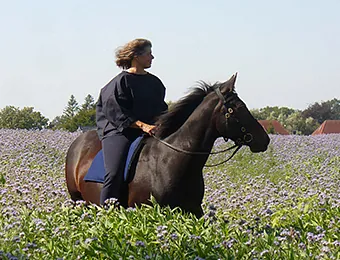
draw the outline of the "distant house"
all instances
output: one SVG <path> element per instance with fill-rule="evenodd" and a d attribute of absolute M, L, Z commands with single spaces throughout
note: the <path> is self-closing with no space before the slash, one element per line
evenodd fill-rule
<path fill-rule="evenodd" d="M 313 135 L 324 134 L 339 133 L 340 135 L 340 120 L 326 120 L 311 134 Z"/>
<path fill-rule="evenodd" d="M 276 120 L 258 120 L 258 121 L 267 132 L 268 133 L 272 134 L 289 135 L 289 132 Z"/>

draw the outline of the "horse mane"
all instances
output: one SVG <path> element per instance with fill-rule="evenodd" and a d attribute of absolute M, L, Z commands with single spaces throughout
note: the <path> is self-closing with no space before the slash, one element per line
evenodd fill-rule
<path fill-rule="evenodd" d="M 182 98 L 170 107 L 169 111 L 158 118 L 156 125 L 158 125 L 157 134 L 158 138 L 164 138 L 168 136 L 176 131 L 182 126 L 192 113 L 209 93 L 212 92 L 215 86 L 221 83 L 217 83 L 210 85 L 202 81 L 198 82 L 198 86 L 193 88 L 191 92 Z"/>

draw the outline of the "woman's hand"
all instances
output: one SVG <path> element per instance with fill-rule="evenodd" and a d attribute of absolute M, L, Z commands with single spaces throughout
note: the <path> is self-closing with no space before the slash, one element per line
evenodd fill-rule
<path fill-rule="evenodd" d="M 134 128 L 138 128 L 142 130 L 144 132 L 150 135 L 154 134 L 154 133 L 153 129 L 154 131 L 156 127 L 155 125 L 150 125 L 138 120 L 137 121 L 133 123 L 130 127 Z"/>
<path fill-rule="evenodd" d="M 153 130 L 157 127 L 154 125 L 143 124 L 142 130 L 146 133 L 148 133 L 150 135 L 154 134 L 154 131 Z"/>

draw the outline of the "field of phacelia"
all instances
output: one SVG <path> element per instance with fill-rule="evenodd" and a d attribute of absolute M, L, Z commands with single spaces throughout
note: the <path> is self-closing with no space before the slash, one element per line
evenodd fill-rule
<path fill-rule="evenodd" d="M 204 168 L 205 194 L 203 205 L 205 213 L 204 217 L 200 219 L 169 208 L 160 208 L 155 201 L 153 206 L 145 206 L 135 209 L 121 209 L 111 208 L 107 210 L 94 206 L 85 206 L 83 202 L 73 203 L 69 200 L 64 177 L 64 167 L 66 151 L 71 143 L 80 133 L 47 130 L 39 131 L 11 130 L 0 129 L 0 259 L 264 259 L 340 259 L 340 135 L 335 134 L 315 136 L 270 136 L 271 142 L 266 153 L 252 154 L 246 146 L 240 150 L 232 160 L 225 164 L 214 168 Z M 216 163 L 226 158 L 226 154 L 210 157 L 207 163 Z M 217 139 L 214 149 L 218 150 L 227 147 L 222 139 Z"/>

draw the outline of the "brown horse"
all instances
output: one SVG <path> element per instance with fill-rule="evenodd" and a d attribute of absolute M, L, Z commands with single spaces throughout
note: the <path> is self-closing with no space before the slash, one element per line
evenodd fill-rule
<path fill-rule="evenodd" d="M 266 150 L 270 140 L 264 129 L 250 113 L 243 101 L 239 98 L 234 89 L 236 74 L 227 81 L 210 85 L 202 83 L 189 94 L 171 107 L 170 111 L 160 117 L 157 122 L 158 128 L 154 138 L 150 136 L 143 147 L 138 159 L 133 180 L 125 184 L 122 192 L 121 203 L 124 207 L 131 207 L 145 203 L 149 203 L 150 195 L 154 196 L 159 205 L 168 205 L 173 208 L 178 207 L 199 217 L 204 213 L 201 207 L 204 191 L 204 184 L 202 170 L 217 138 L 222 137 L 233 140 L 237 146 L 247 145 L 252 152 L 262 152 Z M 71 145 L 68 151 L 66 159 L 66 178 L 68 190 L 73 200 L 84 200 L 88 202 L 99 204 L 102 183 L 87 182 L 83 180 L 94 158 L 101 148 L 101 143 L 98 138 L 97 133 L 93 130 L 80 135 Z"/>

